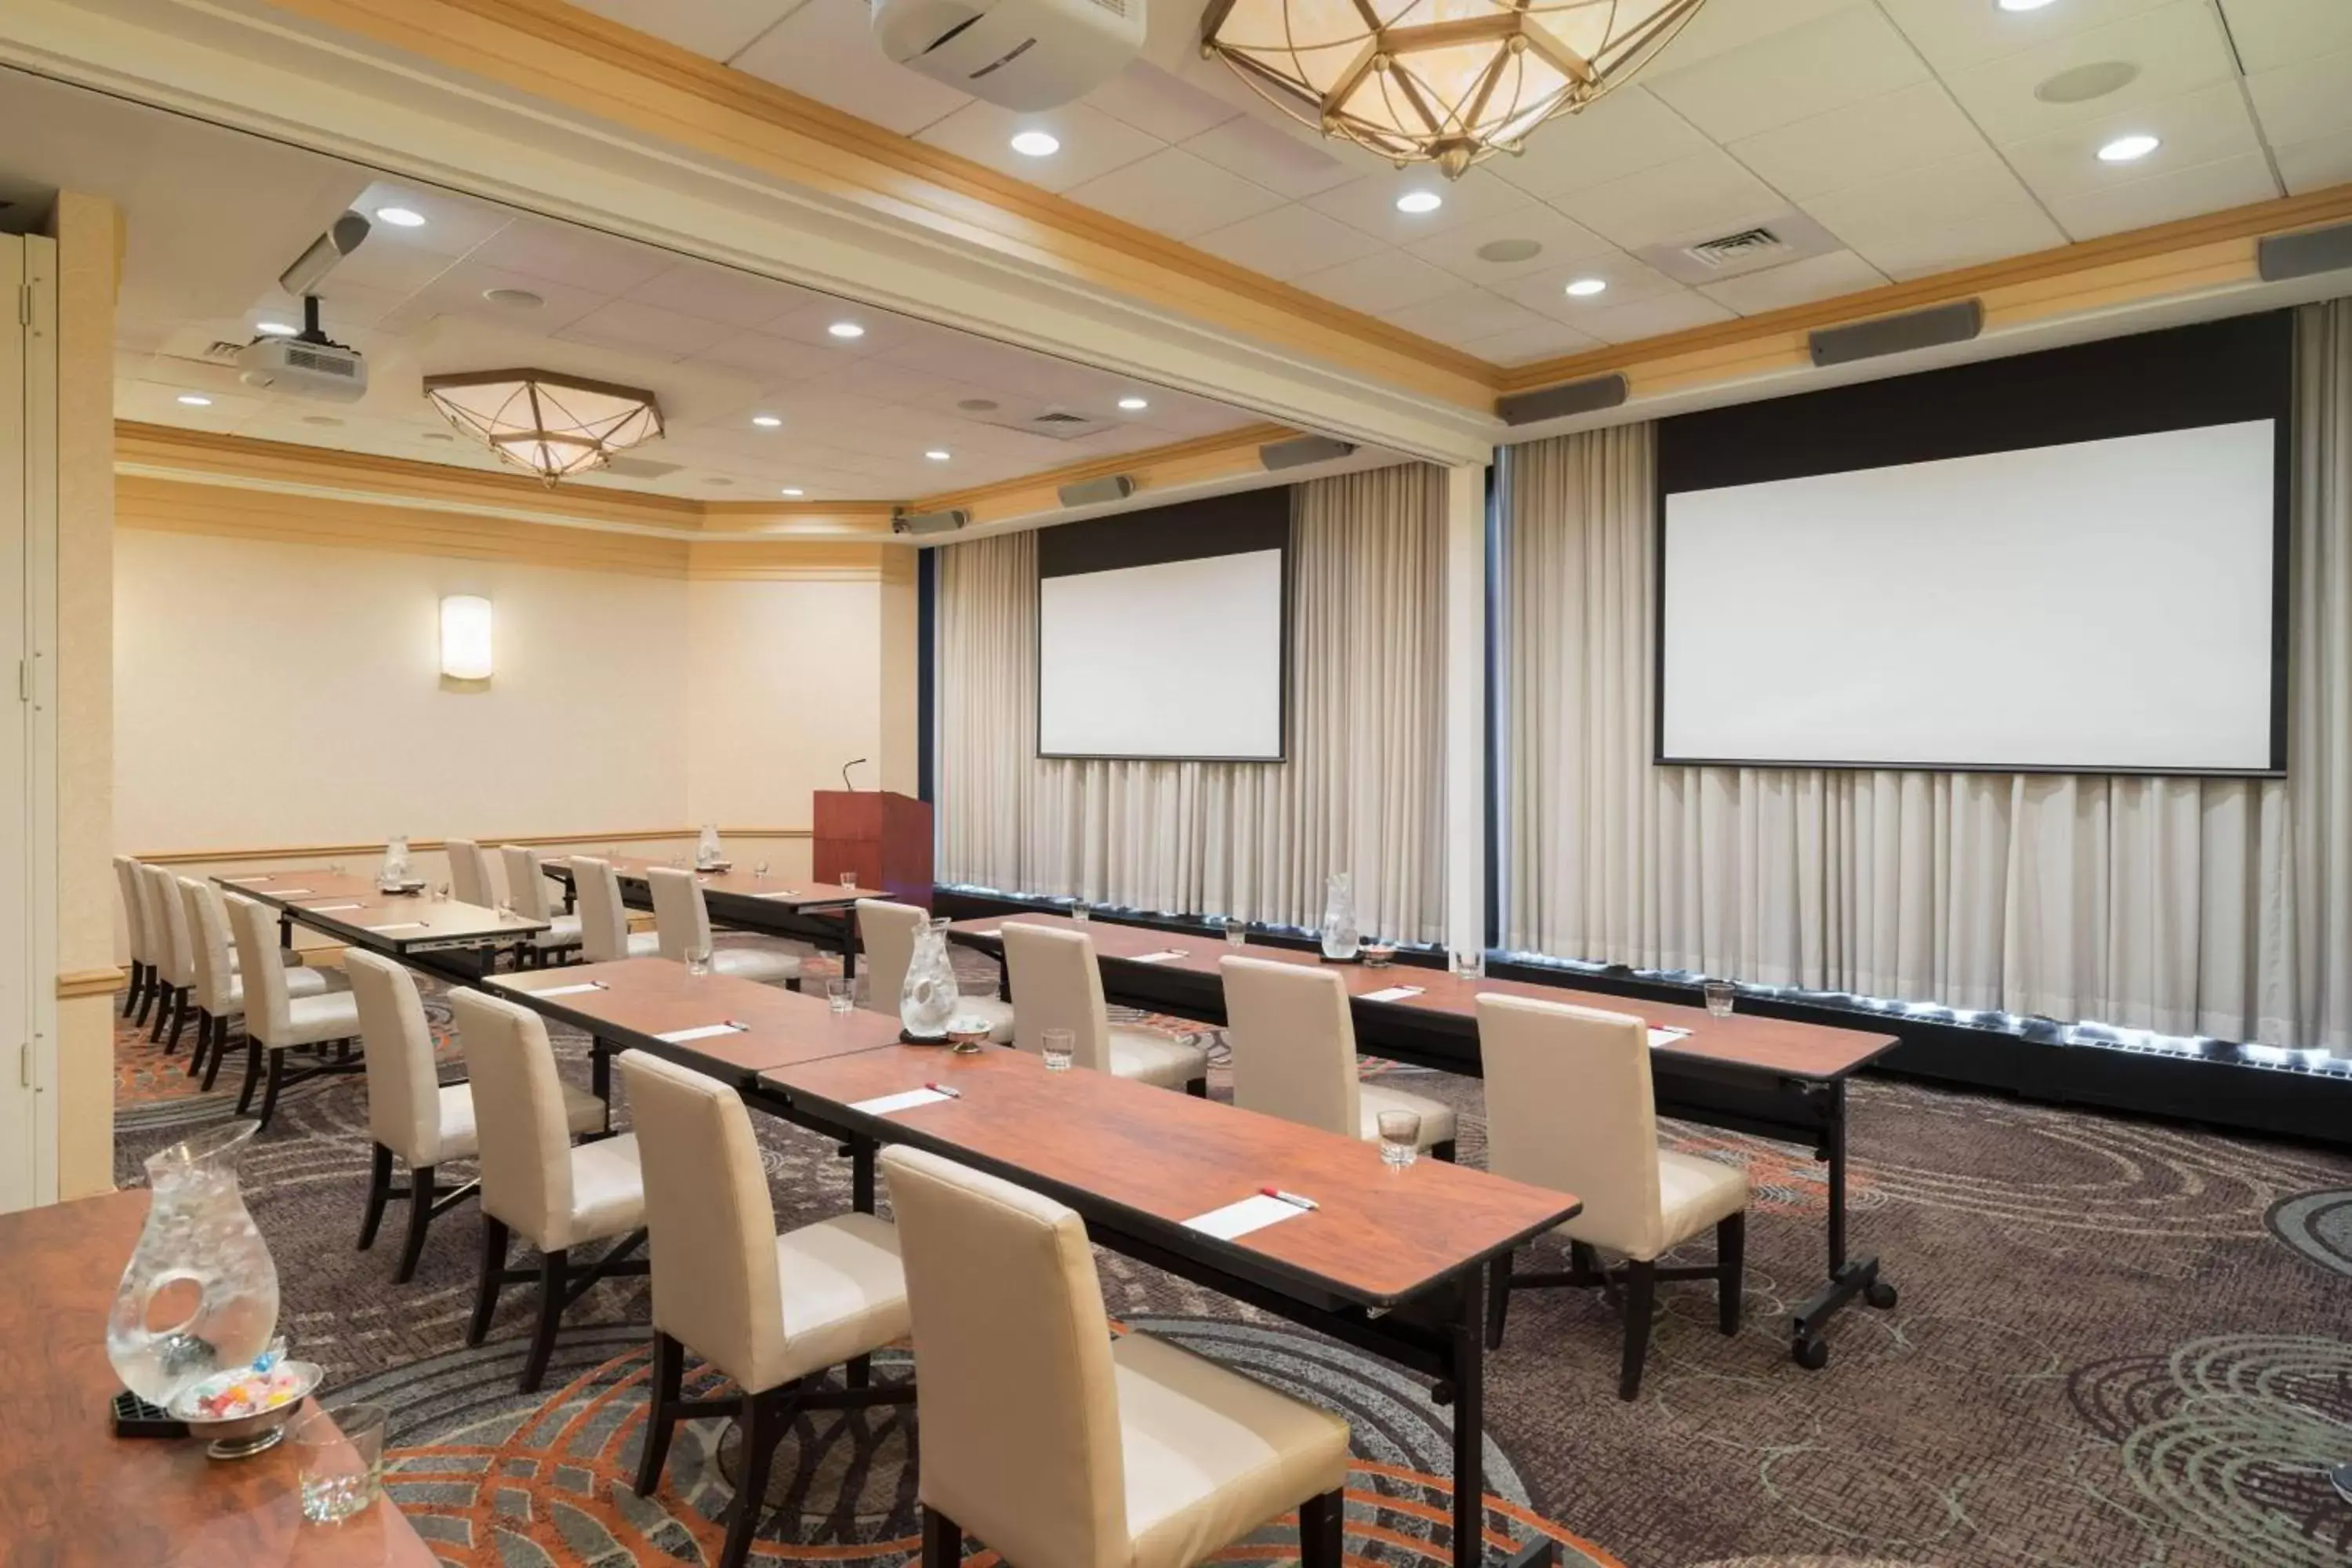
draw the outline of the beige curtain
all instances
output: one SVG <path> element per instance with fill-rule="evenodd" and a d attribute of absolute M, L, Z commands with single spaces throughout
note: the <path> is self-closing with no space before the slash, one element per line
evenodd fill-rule
<path fill-rule="evenodd" d="M 1511 447 L 1505 462 L 1505 945 L 1559 956 L 1723 974 L 1746 980 L 2306 1047 L 2352 1048 L 2352 310 L 2343 301 L 2300 312 L 2293 502 L 2289 777 L 2283 781 L 1652 767 L 1654 435 L 1639 426 Z"/>
<path fill-rule="evenodd" d="M 1039 760 L 1035 754 L 1035 535 L 1024 531 L 942 548 L 938 580 L 940 879 L 1035 894 L 1067 894 L 1125 906 L 1309 926 L 1320 921 L 1327 872 L 1350 870 L 1364 929 L 1392 937 L 1435 941 L 1441 929 L 1443 473 L 1413 465 L 1308 482 L 1294 489 L 1288 761 L 1281 764 Z"/>

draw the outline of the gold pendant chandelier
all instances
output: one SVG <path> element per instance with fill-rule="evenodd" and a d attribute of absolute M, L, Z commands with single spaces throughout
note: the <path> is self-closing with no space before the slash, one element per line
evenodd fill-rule
<path fill-rule="evenodd" d="M 1215 0 L 1203 17 L 1202 46 L 1284 111 L 1329 135 L 1342 137 L 1399 164 L 1433 162 L 1450 179 L 1498 151 L 1517 152 L 1530 131 L 1556 115 L 1576 111 L 1634 73 L 1675 37 L 1704 0 Z"/>
<path fill-rule="evenodd" d="M 423 384 L 426 396 L 458 432 L 484 442 L 503 460 L 531 472 L 551 487 L 561 479 L 604 466 L 614 453 L 662 436 L 664 426 L 656 397 L 651 392 L 530 368 L 427 376 Z"/>

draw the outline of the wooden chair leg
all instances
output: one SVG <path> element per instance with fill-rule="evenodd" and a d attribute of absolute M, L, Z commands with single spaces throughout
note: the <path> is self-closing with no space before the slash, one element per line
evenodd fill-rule
<path fill-rule="evenodd" d="M 160 1043 L 165 1030 L 178 994 L 175 988 L 160 984 L 155 989 L 155 1006 L 152 1016 L 152 1024 L 148 1037 L 151 1044 Z"/>
<path fill-rule="evenodd" d="M 191 995 L 189 989 L 184 988 L 173 994 L 173 1019 L 164 1048 L 167 1055 L 177 1049 L 184 1032 L 189 1020 Z"/>
<path fill-rule="evenodd" d="M 1444 1163 L 1457 1163 L 1457 1141 L 1449 1139 L 1433 1144 L 1429 1152 L 1433 1159 Z"/>
<path fill-rule="evenodd" d="M 285 1059 L 286 1052 L 282 1049 L 272 1049 L 267 1052 L 268 1058 L 267 1081 L 262 1103 L 258 1115 L 259 1130 L 266 1130 L 271 1119 L 286 1074 Z"/>
<path fill-rule="evenodd" d="M 264 1049 L 259 1041 L 253 1037 L 248 1028 L 247 1062 L 243 1086 L 237 1106 L 237 1114 L 241 1117 L 249 1113 L 249 1110 L 259 1078 Z"/>
<path fill-rule="evenodd" d="M 226 1016 L 215 1018 L 215 1040 L 210 1058 L 206 1065 L 201 1087 L 203 1092 L 208 1093 L 212 1091 L 220 1066 L 228 1047 L 228 1022 Z"/>
<path fill-rule="evenodd" d="M 522 1392 L 536 1392 L 543 1382 L 565 1302 L 568 1280 L 567 1250 L 559 1248 L 542 1253 L 540 1285 L 540 1308 L 537 1324 L 519 1386 Z"/>
<path fill-rule="evenodd" d="M 134 960 L 131 965 L 129 981 L 125 990 L 121 1009 L 121 1016 L 128 1019 L 134 1012 L 145 985 L 143 963 Z"/>
<path fill-rule="evenodd" d="M 479 1346 L 487 1336 L 503 1285 L 509 1232 L 506 1224 L 483 1214 L 483 1247 L 477 1297 L 466 1340 L 467 1346 Z"/>
<path fill-rule="evenodd" d="M 134 1027 L 146 1025 L 159 988 L 154 968 L 149 965 L 137 989 L 136 1006 L 131 1016 Z"/>
<path fill-rule="evenodd" d="M 677 1417 L 675 1407 L 680 1399 L 685 1348 L 674 1338 L 656 1330 L 653 1338 L 648 1410 L 643 1431 L 640 1460 L 633 1489 L 640 1496 L 650 1499 L 657 1489 Z"/>
<path fill-rule="evenodd" d="M 958 1568 L 963 1554 L 963 1537 L 961 1526 L 937 1510 L 925 1505 L 922 1510 L 923 1520 L 920 1568 Z"/>
<path fill-rule="evenodd" d="M 1719 1331 L 1727 1336 L 1738 1334 L 1741 1322 L 1744 1281 L 1745 1210 L 1719 1221 L 1717 1230 Z"/>
<path fill-rule="evenodd" d="M 1630 1402 L 1637 1397 L 1650 1335 L 1656 1286 L 1655 1262 L 1628 1262 L 1626 1272 L 1623 1353 L 1621 1371 L 1620 1399 Z"/>
<path fill-rule="evenodd" d="M 752 1540 L 766 1511 L 766 1492 L 774 1453 L 785 1433 L 789 1414 L 789 1386 L 744 1396 L 739 1417 L 742 1446 L 739 1459 L 737 1489 L 725 1541 L 717 1568 L 740 1568 L 747 1563 Z"/>
<path fill-rule="evenodd" d="M 1209 1091 L 1208 1079 L 1204 1077 L 1189 1080 L 1186 1085 L 1186 1093 L 1194 1098 L 1207 1099 Z"/>
<path fill-rule="evenodd" d="M 404 1284 L 412 1279 L 419 1264 L 435 1201 L 434 1166 L 410 1168 L 411 1205 L 403 1252 L 394 1278 L 394 1283 Z"/>
<path fill-rule="evenodd" d="M 373 1149 L 369 1189 L 366 1196 L 362 1230 L 357 1246 L 357 1250 L 365 1251 L 371 1248 L 376 1237 L 389 1195 L 393 1168 L 393 1152 L 385 1145 L 375 1143 Z"/>
<path fill-rule="evenodd" d="M 1300 1559 L 1301 1568 L 1341 1568 L 1344 1542 L 1344 1492 L 1335 1489 L 1307 1499 L 1298 1508 Z"/>
<path fill-rule="evenodd" d="M 1486 1332 L 1486 1346 L 1488 1351 L 1499 1350 L 1503 1342 L 1510 1289 L 1509 1284 L 1513 1264 L 1513 1253 L 1506 1252 L 1489 1261 L 1487 1285 L 1487 1318 Z"/>

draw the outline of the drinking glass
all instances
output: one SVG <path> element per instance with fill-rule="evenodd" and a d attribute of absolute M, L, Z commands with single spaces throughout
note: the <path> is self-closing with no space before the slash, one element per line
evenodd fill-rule
<path fill-rule="evenodd" d="M 1045 1068 L 1052 1071 L 1066 1071 L 1073 1066 L 1075 1052 L 1075 1034 L 1071 1029 L 1057 1027 L 1043 1030 L 1041 1037 L 1041 1052 Z"/>
<path fill-rule="evenodd" d="M 1475 981 L 1483 978 L 1485 973 L 1485 954 L 1480 950 L 1456 950 L 1451 955 L 1451 971 L 1455 978 L 1466 981 Z"/>
<path fill-rule="evenodd" d="M 367 1511 L 380 1496 L 383 1440 L 389 1414 L 382 1405 L 356 1404 L 313 1411 L 297 1419 L 290 1431 L 297 1462 L 300 1512 L 311 1523 L 339 1525 Z"/>
<path fill-rule="evenodd" d="M 686 968 L 689 976 L 698 977 L 708 975 L 711 968 L 711 949 L 707 945 L 697 945 L 688 948 L 685 956 Z"/>
<path fill-rule="evenodd" d="M 855 889 L 857 885 L 856 874 L 853 871 L 843 871 L 838 878 L 839 885 L 845 889 Z"/>
<path fill-rule="evenodd" d="M 1379 1112 L 1377 1118 L 1381 1159 L 1388 1166 L 1410 1166 L 1417 1159 L 1421 1124 L 1419 1113 L 1402 1110 L 1391 1110 Z"/>
<path fill-rule="evenodd" d="M 1228 918 L 1222 922 L 1223 934 L 1227 944 L 1236 947 L 1244 946 L 1247 939 L 1247 928 L 1245 922 L 1236 918 Z"/>
<path fill-rule="evenodd" d="M 433 891 L 433 898 L 435 901 L 446 901 L 450 896 L 450 885 L 446 882 L 436 883 Z"/>
<path fill-rule="evenodd" d="M 770 868 L 770 863 L 763 859 L 755 863 L 753 869 L 756 879 L 765 880 Z"/>
<path fill-rule="evenodd" d="M 1703 994 L 1706 1011 L 1716 1017 L 1728 1017 L 1734 1014 L 1736 991 L 1731 982 L 1721 980 L 1706 980 L 1703 985 Z"/>
<path fill-rule="evenodd" d="M 330 862 L 328 868 L 331 875 L 339 878 L 345 874 L 345 863 L 340 860 Z"/>
<path fill-rule="evenodd" d="M 854 983 L 847 979 L 836 977 L 826 981 L 825 994 L 831 1011 L 837 1014 L 848 1013 L 853 1010 L 855 1004 Z"/>
<path fill-rule="evenodd" d="M 1069 917 L 1074 923 L 1087 923 L 1090 919 L 1092 905 L 1084 900 L 1074 900 L 1070 905 Z"/>

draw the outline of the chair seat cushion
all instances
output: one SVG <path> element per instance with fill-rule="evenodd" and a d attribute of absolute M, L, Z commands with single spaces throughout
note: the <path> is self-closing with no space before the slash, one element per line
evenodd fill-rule
<path fill-rule="evenodd" d="M 469 1159 L 478 1153 L 478 1131 L 470 1084 L 463 1082 L 440 1086 L 438 1092 L 440 1160 Z M 572 1132 L 584 1134 L 602 1131 L 605 1124 L 605 1104 L 586 1090 L 567 1083 L 561 1085 L 567 1127 Z"/>
<path fill-rule="evenodd" d="M 1745 1208 L 1749 1192 L 1743 1169 L 1717 1161 L 1661 1148 L 1659 1154 L 1659 1181 L 1665 1247 L 1671 1247 L 1710 1228 L 1722 1220 Z"/>
<path fill-rule="evenodd" d="M 1456 1139 L 1456 1118 L 1454 1109 L 1439 1100 L 1366 1082 L 1360 1089 L 1360 1137 L 1366 1141 L 1379 1140 L 1378 1115 L 1384 1110 L 1405 1110 L 1416 1113 L 1421 1120 L 1418 1147 L 1423 1151 Z"/>
<path fill-rule="evenodd" d="M 1010 1045 L 1014 1037 L 1014 1014 L 1013 1005 L 996 998 L 967 994 L 960 998 L 954 1017 L 958 1019 L 969 1018 L 987 1021 L 991 1042 L 1001 1045 Z M 893 1005 L 885 1011 L 896 1011 Z"/>
<path fill-rule="evenodd" d="M 582 921 L 577 913 L 552 915 L 549 930 L 536 934 L 530 939 L 532 946 L 542 948 L 558 948 L 577 945 L 582 942 Z"/>
<path fill-rule="evenodd" d="M 870 1214 L 850 1213 L 778 1236 L 775 1242 L 788 1363 L 783 1377 L 796 1378 L 887 1346 L 909 1333 L 909 1315 L 897 1227 Z"/>
<path fill-rule="evenodd" d="M 1132 1332 L 1116 1342 L 1112 1351 L 1124 1458 L 1125 1501 L 1135 1568 L 1186 1568 L 1205 1560 L 1306 1499 L 1344 1486 L 1349 1468 L 1349 1432 L 1345 1420 L 1148 1335 Z"/>
<path fill-rule="evenodd" d="M 361 1034 L 356 1000 L 347 989 L 307 995 L 292 995 L 289 1002 L 289 1027 L 282 1037 L 271 1036 L 262 1038 L 262 1044 L 272 1048 L 357 1037 Z M 255 1036 L 257 1016 L 248 1013 L 247 1023 L 248 1036 Z"/>
<path fill-rule="evenodd" d="M 1116 1024 L 1108 1027 L 1108 1068 L 1114 1076 L 1181 1090 L 1190 1081 L 1207 1077 L 1207 1056 L 1202 1047 L 1152 1030 Z"/>
<path fill-rule="evenodd" d="M 644 1226 L 644 1190 L 638 1147 L 634 1133 L 579 1145 L 569 1152 L 572 1166 L 572 1207 L 570 1216 L 552 1216 L 558 1222 L 542 1246 L 567 1247 L 621 1236 Z"/>
<path fill-rule="evenodd" d="M 802 962 L 797 956 L 767 947 L 730 947 L 713 949 L 712 966 L 715 973 L 735 976 L 764 984 L 774 984 L 799 978 L 802 973 Z"/>
<path fill-rule="evenodd" d="M 632 931 L 627 935 L 625 956 L 631 958 L 660 956 L 660 943 L 658 932 L 653 931 Z"/>

